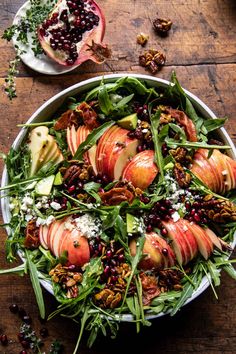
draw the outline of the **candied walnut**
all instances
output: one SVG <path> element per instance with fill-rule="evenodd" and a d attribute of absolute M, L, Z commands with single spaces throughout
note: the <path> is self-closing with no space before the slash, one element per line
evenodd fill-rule
<path fill-rule="evenodd" d="M 152 74 L 154 74 L 161 69 L 161 68 L 165 63 L 166 59 L 165 55 L 161 52 L 160 51 L 151 49 L 151 50 L 143 52 L 145 53 L 139 56 L 139 64 L 152 72 Z"/>
<path fill-rule="evenodd" d="M 153 26 L 157 34 L 164 36 L 168 33 L 172 26 L 172 21 L 170 19 L 160 18 L 156 18 L 153 22 Z"/>
<path fill-rule="evenodd" d="M 179 148 L 169 150 L 169 153 L 174 157 L 175 161 L 183 165 L 188 166 L 191 162 L 192 164 L 192 158 L 188 153 L 187 149 L 186 149 L 182 147 L 177 147 Z"/>
<path fill-rule="evenodd" d="M 143 293 L 142 292 L 143 297 L 142 299 L 143 303 L 145 306 L 150 304 L 152 299 L 160 295 L 161 291 L 158 285 L 157 279 L 155 276 L 144 274 L 146 273 L 141 273 L 140 276 L 141 281 L 142 285 Z"/>
<path fill-rule="evenodd" d="M 59 263 L 49 272 L 50 277 L 51 275 L 52 281 L 53 281 L 61 285 L 62 288 L 66 290 L 66 294 L 67 298 L 76 298 L 78 295 L 78 284 L 81 283 L 83 278 L 82 273 L 78 272 L 74 269 L 69 266 L 63 266 L 63 265 Z"/>
<path fill-rule="evenodd" d="M 36 225 L 36 224 L 35 220 L 30 220 L 27 224 L 26 229 L 26 233 L 24 241 L 24 246 L 29 249 L 34 249 L 38 248 L 40 244 L 39 237 L 39 229 Z"/>
<path fill-rule="evenodd" d="M 147 42 L 149 38 L 149 36 L 147 34 L 141 33 L 138 35 L 137 36 L 137 43 L 141 45 L 142 46 L 144 46 Z"/>
<path fill-rule="evenodd" d="M 158 285 L 160 286 L 161 290 L 161 292 L 165 292 L 171 290 L 182 290 L 181 280 L 183 277 L 183 275 L 179 270 L 175 269 L 165 269 L 158 272 Z"/>
<path fill-rule="evenodd" d="M 78 127 L 79 121 L 79 117 L 80 117 L 79 113 L 75 111 L 70 109 L 63 113 L 57 121 L 54 126 L 54 129 L 58 131 L 58 130 L 62 130 L 66 129 L 72 125 L 75 125 L 75 127 Z"/>
<path fill-rule="evenodd" d="M 189 173 L 185 172 L 183 167 L 182 167 L 180 163 L 175 163 L 173 171 L 174 173 L 175 178 L 177 182 L 181 188 L 186 188 L 190 185 L 191 179 L 191 177 Z"/>
<path fill-rule="evenodd" d="M 115 188 L 117 187 L 113 188 L 107 192 L 100 192 L 99 194 L 103 203 L 106 205 L 118 205 L 122 202 L 127 201 L 130 205 L 135 197 L 134 194 L 125 187 L 121 187 Z"/>
<path fill-rule="evenodd" d="M 236 205 L 230 201 L 229 200 L 217 199 L 210 195 L 207 195 L 204 199 L 204 200 L 201 204 L 201 209 L 205 211 L 207 215 L 208 218 L 213 221 L 219 223 L 225 223 L 232 222 L 236 221 Z"/>
<path fill-rule="evenodd" d="M 91 106 L 85 102 L 82 102 L 81 104 L 77 106 L 76 111 L 79 115 L 83 122 L 88 128 L 92 130 L 98 127 L 100 124 L 97 119 L 97 114 Z"/>

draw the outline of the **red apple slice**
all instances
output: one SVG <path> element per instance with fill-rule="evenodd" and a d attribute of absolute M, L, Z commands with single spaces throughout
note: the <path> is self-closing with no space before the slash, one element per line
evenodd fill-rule
<path fill-rule="evenodd" d="M 195 153 L 193 163 L 191 168 L 191 172 L 195 175 L 209 188 L 214 191 L 216 190 L 218 186 L 218 182 L 216 178 L 215 180 L 215 175 L 212 171 L 209 166 L 209 163 L 200 155 Z"/>
<path fill-rule="evenodd" d="M 93 169 L 95 174 L 97 174 L 96 160 L 96 155 L 97 145 L 93 145 L 88 151 L 84 153 L 84 158 L 88 163 L 92 165 Z M 77 137 L 77 143 L 76 150 L 78 149 L 79 145 L 85 141 L 87 137 L 91 132 L 91 131 L 87 126 L 83 125 L 78 128 L 76 133 Z"/>
<path fill-rule="evenodd" d="M 90 253 L 88 241 L 86 237 L 81 234 L 79 230 L 75 229 L 68 234 L 68 235 L 66 239 L 67 240 L 66 245 L 66 249 L 64 249 L 68 251 L 68 260 L 70 264 L 73 264 L 78 266 L 81 267 L 85 264 L 89 262 L 90 258 Z"/>
<path fill-rule="evenodd" d="M 43 248 L 48 249 L 47 239 L 48 231 L 48 227 L 45 225 L 40 225 L 39 230 L 39 236 L 40 244 L 41 244 Z"/>
<path fill-rule="evenodd" d="M 98 144 L 97 153 L 96 155 L 97 167 L 99 173 L 107 175 L 110 180 L 117 180 L 121 177 L 123 170 L 130 160 L 136 153 L 138 144 L 138 140 L 129 138 L 127 134 L 129 131 L 125 129 L 121 128 L 117 126 L 114 126 L 108 129 L 100 140 Z"/>
<path fill-rule="evenodd" d="M 66 230 L 65 227 L 66 222 L 70 222 L 68 221 L 72 219 L 69 217 L 65 218 L 64 218 L 57 221 L 55 226 L 50 230 L 51 235 L 50 240 L 50 248 L 53 254 L 57 257 L 61 256 L 60 255 L 60 247 L 63 240 L 63 237 L 62 237 L 65 230 Z"/>
<path fill-rule="evenodd" d="M 188 221 L 184 219 L 180 218 L 175 224 L 178 229 L 180 233 L 184 238 L 188 246 L 188 250 L 189 250 L 188 254 L 186 254 L 186 264 L 196 257 L 198 253 L 198 245 L 194 236 L 189 227 L 189 221 Z"/>
<path fill-rule="evenodd" d="M 161 247 L 161 251 L 163 255 L 163 258 L 165 262 L 165 268 L 173 267 L 176 263 L 176 258 L 174 253 L 172 249 L 169 245 L 166 240 L 161 237 L 162 236 L 157 235 L 156 237 L 157 243 L 158 241 Z"/>
<path fill-rule="evenodd" d="M 145 241 L 143 249 L 143 257 L 139 263 L 139 268 L 143 270 L 150 270 L 155 269 L 155 270 L 159 269 L 163 269 L 165 265 L 165 261 L 162 253 L 160 244 L 157 242 L 156 238 L 157 234 L 153 232 L 145 235 Z M 130 247 L 131 255 L 134 256 L 136 255 L 136 240 L 132 239 L 129 246 Z"/>
<path fill-rule="evenodd" d="M 189 257 L 189 247 L 186 241 L 184 236 L 180 233 L 178 228 L 176 227 L 176 223 L 172 222 L 173 221 L 169 221 L 167 222 L 163 222 L 164 227 L 165 227 L 168 232 L 168 236 L 171 240 L 172 241 L 171 246 L 173 249 L 177 260 L 180 265 L 185 264 L 187 264 Z"/>
<path fill-rule="evenodd" d="M 189 223 L 189 227 L 193 234 L 197 242 L 199 251 L 203 257 L 207 260 L 209 258 L 213 251 L 213 244 L 212 242 L 205 232 L 203 228 L 202 228 L 196 224 L 192 223 Z"/>
<path fill-rule="evenodd" d="M 204 230 L 206 234 L 210 239 L 213 244 L 219 249 L 222 251 L 222 244 L 220 240 L 212 230 L 208 228 L 205 228 Z"/>
<path fill-rule="evenodd" d="M 134 187 L 144 190 L 152 183 L 156 176 L 158 172 L 158 168 L 154 162 L 154 150 L 146 150 L 141 152 L 134 156 L 132 160 L 128 163 L 123 172 L 122 176 L 122 180 L 128 181 L 132 183 Z"/>
<path fill-rule="evenodd" d="M 70 151 L 72 155 L 73 157 L 77 149 L 77 139 L 76 130 L 74 125 L 70 126 L 72 127 L 67 127 L 67 143 Z"/>

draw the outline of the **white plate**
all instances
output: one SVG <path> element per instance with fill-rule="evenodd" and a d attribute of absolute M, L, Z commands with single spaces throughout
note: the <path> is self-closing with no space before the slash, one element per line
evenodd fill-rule
<path fill-rule="evenodd" d="M 18 45 L 19 49 L 25 51 L 26 53 L 20 55 L 22 62 L 33 70 L 43 74 L 52 75 L 58 75 L 66 73 L 72 71 L 79 66 L 74 66 L 70 67 L 61 65 L 57 63 L 44 54 L 42 54 L 37 57 L 35 57 L 34 53 L 31 48 L 31 45 L 25 45 L 18 41 L 14 35 L 13 40 L 13 44 Z M 22 17 L 26 16 L 26 12 L 30 7 L 30 1 L 26 1 L 16 14 L 13 21 L 13 26 L 19 23 Z M 29 33 L 28 37 L 31 44 L 32 42 L 32 38 Z"/>
<path fill-rule="evenodd" d="M 126 77 L 128 76 L 137 78 L 145 81 L 149 86 L 166 88 L 170 83 L 169 81 L 153 77 L 146 75 L 125 73 L 127 74 L 114 74 L 95 77 L 76 84 L 55 95 L 42 105 L 31 117 L 26 123 L 39 122 L 43 122 L 46 116 L 48 118 L 53 115 L 68 97 L 74 96 L 88 91 L 99 85 L 101 81 L 106 82 L 113 82 L 122 77 Z M 194 106 L 198 111 L 202 117 L 206 118 L 215 119 L 216 117 L 214 113 L 210 110 L 208 106 L 197 97 L 188 91 L 184 90 Z M 210 277 L 204 276 L 200 285 L 193 293 L 191 297 L 186 301 L 184 305 L 192 301 L 208 288 L 210 284 L 209 281 Z M 1 204 L 4 223 L 9 223 L 11 215 L 10 214 L 8 198 L 4 197 L 4 190 L 1 193 Z M 228 134 L 224 128 L 219 129 L 219 135 L 224 142 L 231 147 L 230 156 L 236 160 L 236 149 Z M 18 135 L 13 144 L 13 148 L 17 149 L 27 133 L 27 129 L 23 128 Z M 41 283 L 47 291 L 53 294 L 53 290 L 50 282 L 41 279 Z M 6 186 L 8 182 L 8 178 L 6 168 L 4 168 L 2 179 L 2 187 Z M 132 315 L 128 314 L 125 314 L 116 319 L 123 321 L 132 321 L 133 319 Z M 163 316 L 168 313 L 161 313 L 157 315 L 152 314 L 145 316 L 149 319 Z M 231 245 L 233 249 L 236 244 L 236 234 L 235 232 L 234 239 Z"/>

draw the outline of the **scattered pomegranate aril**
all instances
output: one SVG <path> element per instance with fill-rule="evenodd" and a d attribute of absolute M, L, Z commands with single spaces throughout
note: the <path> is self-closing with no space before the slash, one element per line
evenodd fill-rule
<path fill-rule="evenodd" d="M 105 57 L 109 57 L 110 53 L 106 46 L 101 43 L 103 39 L 105 31 L 105 19 L 101 10 L 95 1 L 83 2 L 78 0 L 72 1 L 69 0 L 64 2 L 59 0 L 48 17 L 38 28 L 38 37 L 42 47 L 48 56 L 60 64 L 66 66 L 79 65 L 83 62 L 90 59 L 95 62 L 100 63 L 104 61 Z M 68 42 L 64 43 L 65 37 L 67 38 Z M 59 42 L 55 42 L 56 38 Z"/>
<path fill-rule="evenodd" d="M 2 345 L 7 345 L 8 344 L 8 340 L 7 335 L 3 334 L 0 336 L 0 341 Z"/>
<path fill-rule="evenodd" d="M 17 313 L 19 309 L 17 304 L 13 304 L 9 306 L 9 310 L 13 313 L 16 314 Z"/>

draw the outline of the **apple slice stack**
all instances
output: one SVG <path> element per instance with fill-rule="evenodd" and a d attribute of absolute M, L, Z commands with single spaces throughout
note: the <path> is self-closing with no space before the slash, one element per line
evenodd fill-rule
<path fill-rule="evenodd" d="M 144 257 L 139 263 L 139 267 L 144 270 L 159 269 L 168 268 L 174 266 L 176 262 L 176 258 L 174 253 L 172 249 L 166 241 L 155 232 L 150 232 L 145 235 L 145 241 L 143 249 L 143 253 Z M 130 243 L 130 247 L 131 255 L 135 257 L 136 251 L 136 240 L 132 239 Z"/>
<path fill-rule="evenodd" d="M 191 170 L 203 183 L 213 191 L 220 194 L 224 194 L 228 191 L 232 189 L 236 188 L 236 161 L 232 159 L 228 156 L 222 153 L 218 150 L 214 148 L 212 155 L 208 159 L 209 150 L 203 149 L 198 149 L 195 153 Z"/>
<path fill-rule="evenodd" d="M 123 172 L 122 177 L 123 181 L 128 181 L 132 183 L 134 187 L 144 190 L 152 183 L 156 176 L 158 172 L 158 168 L 154 162 L 154 150 L 144 150 L 136 155 L 126 166 Z"/>
<path fill-rule="evenodd" d="M 100 139 L 97 146 L 96 160 L 98 173 L 106 175 L 110 180 L 119 180 L 125 167 L 132 158 L 136 155 L 137 147 L 139 143 L 137 139 L 131 139 L 128 135 L 129 131 L 118 126 L 114 125 L 106 131 Z"/>
<path fill-rule="evenodd" d="M 72 156 L 75 154 L 80 144 L 84 142 L 89 134 L 91 133 L 91 130 L 86 126 L 85 125 L 79 126 L 77 130 L 76 129 L 74 125 L 70 126 L 72 127 L 67 127 L 67 143 Z M 96 159 L 95 161 L 97 145 L 93 145 L 88 151 L 84 153 L 84 157 L 85 161 L 92 165 L 95 174 L 97 174 Z"/>
<path fill-rule="evenodd" d="M 80 231 L 74 226 L 72 218 L 68 217 L 53 222 L 48 226 L 44 225 L 40 225 L 39 232 L 39 239 L 41 244 L 45 249 L 49 249 L 54 256 L 59 257 L 65 252 L 67 252 L 69 264 L 73 264 L 81 267 L 90 260 L 90 253 L 88 241 L 86 237 L 82 235 Z"/>
<path fill-rule="evenodd" d="M 220 239 L 216 236 L 214 232 L 208 228 L 203 228 L 196 224 L 185 219 L 180 218 L 177 222 L 170 221 L 162 223 L 166 229 L 168 233 L 168 238 L 172 241 L 170 246 L 172 246 L 178 262 L 180 264 L 186 265 L 188 263 L 197 256 L 198 252 L 205 258 L 203 259 L 208 259 L 212 253 L 214 246 L 222 250 Z"/>

